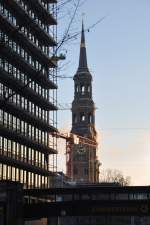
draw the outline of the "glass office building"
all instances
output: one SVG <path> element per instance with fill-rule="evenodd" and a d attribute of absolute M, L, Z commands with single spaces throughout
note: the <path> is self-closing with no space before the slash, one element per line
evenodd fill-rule
<path fill-rule="evenodd" d="M 57 130 L 57 79 L 56 81 L 57 66 L 53 59 L 56 53 L 57 37 L 57 7 L 56 0 L 0 0 L 0 179 L 6 180 L 19 181 L 24 184 L 24 188 L 35 188 L 42 187 L 46 188 L 51 186 L 52 178 L 56 170 L 57 158 L 57 139 L 51 134 Z"/>

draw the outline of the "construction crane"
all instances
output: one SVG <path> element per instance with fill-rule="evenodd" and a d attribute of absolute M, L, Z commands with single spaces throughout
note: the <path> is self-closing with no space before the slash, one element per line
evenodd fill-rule
<path fill-rule="evenodd" d="M 94 148 L 97 148 L 97 142 L 88 138 L 81 136 L 78 135 L 73 133 L 66 133 L 58 132 L 55 132 L 51 133 L 51 135 L 56 137 L 57 138 L 65 139 L 66 141 L 66 166 L 67 170 L 66 173 L 68 177 L 71 177 L 72 175 L 72 153 L 73 145 L 75 144 L 77 145 L 82 144 L 90 146 Z"/>

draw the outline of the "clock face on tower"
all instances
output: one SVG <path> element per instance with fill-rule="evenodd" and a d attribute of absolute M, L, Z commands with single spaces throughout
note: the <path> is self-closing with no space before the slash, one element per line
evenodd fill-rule
<path fill-rule="evenodd" d="M 84 154 L 86 151 L 85 146 L 83 144 L 79 144 L 78 147 L 77 152 L 80 154 Z"/>

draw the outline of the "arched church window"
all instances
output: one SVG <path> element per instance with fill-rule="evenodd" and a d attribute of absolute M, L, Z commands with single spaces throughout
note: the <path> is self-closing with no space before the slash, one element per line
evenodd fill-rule
<path fill-rule="evenodd" d="M 92 91 L 91 90 L 91 88 L 89 84 L 87 87 L 88 92 Z"/>
<path fill-rule="evenodd" d="M 75 113 L 73 116 L 73 123 L 77 123 L 77 115 Z"/>
<path fill-rule="evenodd" d="M 79 89 L 78 85 L 75 85 L 75 90 L 78 94 L 79 91 Z"/>
<path fill-rule="evenodd" d="M 84 95 L 85 93 L 85 86 L 83 85 L 81 85 L 81 94 Z"/>
<path fill-rule="evenodd" d="M 85 115 L 86 114 L 82 113 L 80 115 L 80 121 L 83 122 L 85 121 Z"/>
<path fill-rule="evenodd" d="M 88 122 L 90 123 L 94 122 L 92 120 L 92 113 L 89 113 L 88 116 Z"/>

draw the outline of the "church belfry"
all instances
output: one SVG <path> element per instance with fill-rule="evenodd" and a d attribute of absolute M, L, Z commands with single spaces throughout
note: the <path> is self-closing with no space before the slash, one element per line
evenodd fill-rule
<path fill-rule="evenodd" d="M 71 132 L 78 135 L 88 138 L 91 140 L 96 142 L 95 116 L 95 105 L 92 96 L 92 76 L 88 68 L 87 59 L 85 40 L 84 25 L 82 21 L 81 43 L 80 46 L 80 50 L 79 65 L 76 73 L 74 76 L 74 99 L 72 103 L 72 128 Z M 72 177 L 74 181 L 85 182 L 98 182 L 99 167 L 99 163 L 97 159 L 96 152 L 96 147 L 90 146 L 82 143 L 78 145 L 74 144 L 72 152 Z"/>

